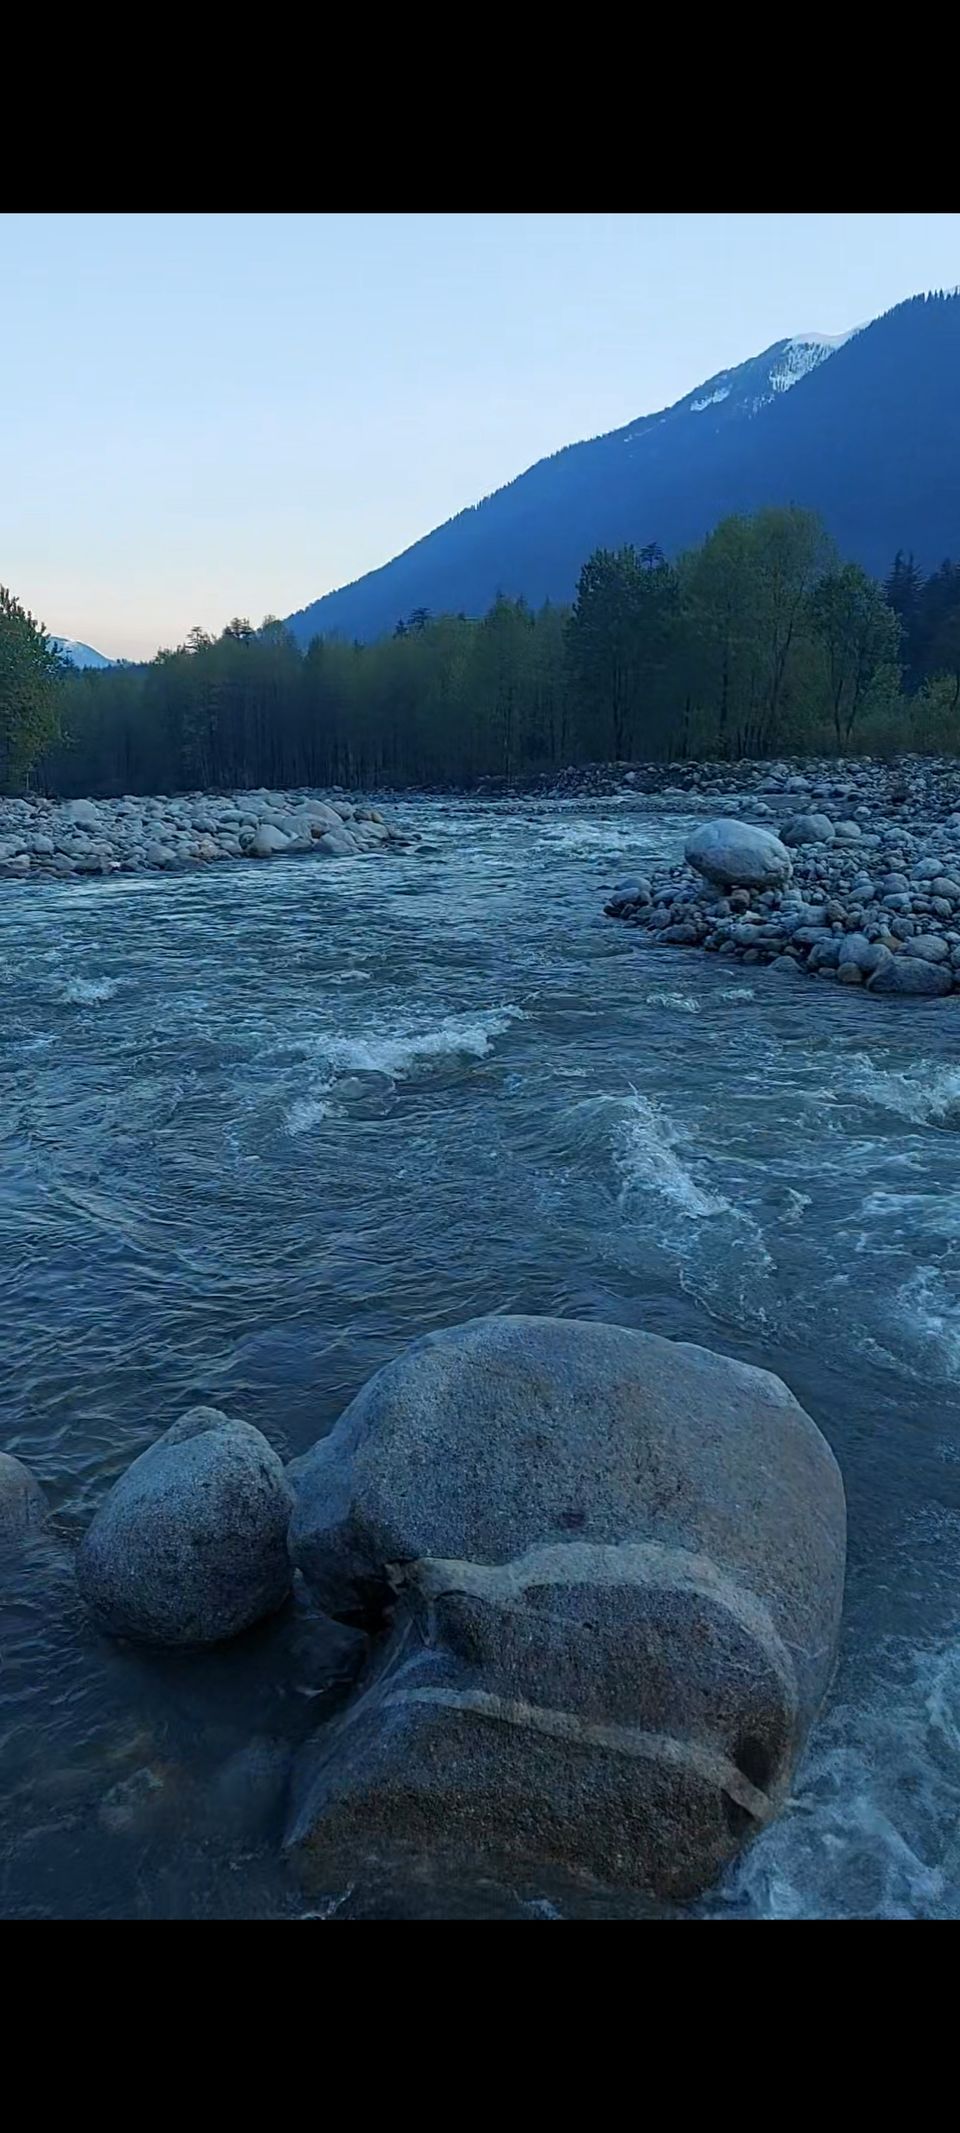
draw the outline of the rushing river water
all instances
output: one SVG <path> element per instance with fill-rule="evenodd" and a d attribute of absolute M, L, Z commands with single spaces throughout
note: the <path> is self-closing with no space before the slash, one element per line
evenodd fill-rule
<path fill-rule="evenodd" d="M 659 949 L 601 915 L 605 891 L 622 875 L 678 853 L 691 819 L 630 804 L 414 805 L 397 811 L 423 838 L 407 855 L 0 890 L 0 1177 L 2 1446 L 27 1460 L 49 1489 L 53 1530 L 0 1560 L 0 1914 L 23 1916 L 569 1915 L 579 1904 L 558 1891 L 436 1878 L 385 1887 L 354 1861 L 320 1899 L 298 1890 L 277 1849 L 288 1756 L 345 1688 L 358 1644 L 296 1610 L 216 1654 L 166 1658 L 100 1640 L 76 1601 L 69 1549 L 112 1478 L 190 1403 L 208 1401 L 259 1425 L 286 1457 L 306 1449 L 375 1369 L 418 1333 L 486 1311 L 553 1313 L 611 1320 L 711 1345 L 779 1372 L 822 1426 L 842 1464 L 851 1518 L 848 1593 L 840 1672 L 784 1815 L 700 1908 L 710 1916 L 960 1916 L 960 1001 L 885 1003 L 824 983 L 796 984 L 690 951 Z"/>

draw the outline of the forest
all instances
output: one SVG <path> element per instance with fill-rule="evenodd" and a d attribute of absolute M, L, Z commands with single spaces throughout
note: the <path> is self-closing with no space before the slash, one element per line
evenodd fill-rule
<path fill-rule="evenodd" d="M 319 636 L 302 652 L 281 622 L 235 620 L 215 639 L 196 628 L 184 644 L 144 664 L 80 671 L 61 665 L 43 630 L 11 594 L 0 589 L 0 790 L 89 796 L 251 786 L 466 787 L 486 778 L 504 782 L 585 762 L 733 758 L 779 753 L 952 751 L 960 734 L 960 565 L 948 561 L 926 578 L 900 553 L 883 585 L 839 557 L 816 516 L 795 507 L 724 519 L 702 544 L 670 563 L 656 544 L 597 551 L 584 563 L 570 609 L 499 596 L 482 619 L 417 610 L 398 620 L 392 634 L 366 647 Z"/>

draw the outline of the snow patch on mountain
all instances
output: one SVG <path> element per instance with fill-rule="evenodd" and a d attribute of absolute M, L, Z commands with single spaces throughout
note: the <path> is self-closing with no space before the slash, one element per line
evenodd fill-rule
<path fill-rule="evenodd" d="M 710 406 L 721 402 L 729 397 L 731 388 L 727 386 L 721 386 L 709 395 L 693 400 L 689 403 L 691 412 L 701 412 Z"/>
<path fill-rule="evenodd" d="M 54 649 L 74 667 L 107 668 L 116 663 L 92 647 L 80 641 L 54 636 L 48 640 Z"/>
<path fill-rule="evenodd" d="M 778 361 L 769 372 L 772 393 L 782 393 L 789 390 L 811 371 L 834 354 L 851 335 L 832 337 L 817 335 L 798 336 L 785 343 Z"/>

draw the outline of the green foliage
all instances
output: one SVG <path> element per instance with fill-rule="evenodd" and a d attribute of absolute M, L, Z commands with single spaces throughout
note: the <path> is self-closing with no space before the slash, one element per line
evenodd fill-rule
<path fill-rule="evenodd" d="M 185 644 L 144 666 L 67 673 L 60 735 L 48 743 L 39 771 L 53 791 L 99 793 L 242 786 L 459 786 L 558 770 L 576 762 L 864 749 L 887 753 L 904 746 L 960 748 L 960 567 L 948 563 L 926 580 L 901 555 L 883 589 L 854 564 L 842 564 L 814 514 L 793 507 L 723 520 L 704 543 L 670 565 L 656 544 L 598 551 L 583 565 L 572 610 L 498 597 L 480 620 L 417 608 L 381 640 L 366 646 L 317 637 L 302 656 L 283 624 L 270 616 L 258 629 L 236 617 L 216 640 L 195 628 Z M 21 685 L 9 776 L 22 775 L 44 728 Z M 33 656 L 42 634 L 6 596 L 6 628 L 33 631 Z M 900 660 L 918 678 L 913 695 L 902 694 Z M 55 664 L 45 652 L 39 666 L 49 676 Z"/>
<path fill-rule="evenodd" d="M 677 577 L 654 544 L 639 553 L 630 545 L 617 551 L 597 550 L 582 568 L 567 632 L 568 676 L 576 707 L 576 730 L 580 739 L 591 741 L 599 757 L 623 760 L 642 746 L 650 753 L 651 739 L 659 724 L 677 603 Z"/>
<path fill-rule="evenodd" d="M 40 755 L 48 748 L 56 732 L 63 662 L 50 646 L 45 628 L 35 620 L 7 588 L 0 586 L 0 792 L 20 789 Z"/>
<path fill-rule="evenodd" d="M 811 592 L 808 617 L 825 658 L 836 749 L 849 750 L 855 727 L 862 718 L 880 714 L 898 690 L 901 623 L 880 589 L 857 564 L 849 563 L 825 574 Z"/>
<path fill-rule="evenodd" d="M 960 747 L 960 674 L 943 674 L 933 676 L 924 682 L 912 705 L 912 744 L 921 752 L 956 752 Z"/>
<path fill-rule="evenodd" d="M 814 586 L 833 561 L 830 545 L 815 514 L 791 508 L 764 511 L 751 518 L 732 517 L 722 521 L 701 548 L 680 560 L 681 636 L 685 666 L 684 697 L 700 741 L 698 752 L 721 756 L 762 755 L 775 746 L 796 745 L 796 735 L 814 725 L 822 708 L 816 701 L 816 680 L 807 605 Z"/>

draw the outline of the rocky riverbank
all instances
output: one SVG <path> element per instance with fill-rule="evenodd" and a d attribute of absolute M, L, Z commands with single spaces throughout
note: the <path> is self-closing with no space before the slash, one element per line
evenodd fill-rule
<path fill-rule="evenodd" d="M 618 761 L 583 764 L 509 779 L 486 777 L 464 791 L 464 796 L 483 798 L 523 797 L 568 800 L 639 799 L 657 804 L 680 800 L 695 808 L 718 799 L 724 804 L 747 795 L 758 817 L 775 812 L 782 795 L 805 794 L 888 803 L 898 810 L 916 800 L 937 813 L 960 807 L 960 758 L 903 756 L 891 761 L 867 758 L 793 758 L 731 761 L 663 762 Z"/>
<path fill-rule="evenodd" d="M 408 841 L 389 825 L 378 808 L 335 795 L 328 799 L 306 790 L 275 792 L 261 789 L 230 794 L 214 793 L 57 802 L 42 798 L 0 799 L 0 880 L 19 881 L 148 872 L 175 872 L 212 863 L 302 854 L 339 859 L 385 850 Z"/>
<path fill-rule="evenodd" d="M 954 759 L 910 760 L 892 766 L 870 762 L 815 766 L 742 766 L 726 807 L 686 842 L 684 861 L 662 876 L 636 878 L 618 884 L 605 907 L 607 914 L 635 924 L 667 946 L 694 946 L 753 965 L 766 964 L 787 979 L 810 974 L 885 995 L 940 997 L 960 990 L 960 766 Z M 700 776 L 691 790 L 712 801 L 725 796 L 722 786 Z"/>

